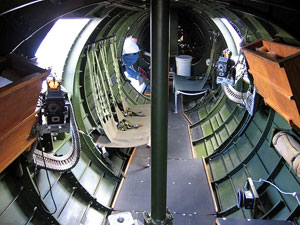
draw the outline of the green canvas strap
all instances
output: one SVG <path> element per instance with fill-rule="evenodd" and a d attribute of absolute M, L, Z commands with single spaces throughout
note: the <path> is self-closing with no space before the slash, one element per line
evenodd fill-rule
<path fill-rule="evenodd" d="M 115 106 L 117 106 L 117 101 L 116 101 L 112 87 L 110 84 L 110 80 L 108 64 L 108 60 L 106 48 L 105 44 L 100 44 L 99 45 L 100 52 L 99 56 L 100 56 L 102 61 L 102 65 L 103 65 L 106 77 L 106 81 L 109 88 L 110 93 L 112 98 L 113 104 Z M 105 43 L 107 41 L 103 42 Z"/>
<path fill-rule="evenodd" d="M 96 52 L 97 51 L 93 51 L 94 58 L 93 56 L 93 58 L 95 62 L 95 65 L 97 69 L 97 78 L 98 78 L 96 82 L 100 91 L 101 91 L 104 97 L 103 104 L 104 105 L 105 105 L 107 111 L 107 116 L 112 116 L 112 114 L 113 114 L 111 109 L 110 104 L 108 93 L 103 76 L 102 70 L 100 66 Z M 102 89 L 100 86 L 102 83 Z"/>
<path fill-rule="evenodd" d="M 107 104 L 110 111 L 110 115 L 112 118 L 112 111 L 109 104 L 109 100 L 108 93 L 110 93 L 112 101 L 116 111 L 118 120 L 117 122 L 118 124 L 117 128 L 123 131 L 129 129 L 141 127 L 138 125 L 134 125 L 132 124 L 128 121 L 124 119 L 124 114 L 127 115 L 127 113 L 121 112 L 117 104 L 116 98 L 115 97 L 113 93 L 112 87 L 109 82 L 110 80 L 108 64 L 108 56 L 105 43 L 107 43 L 107 41 L 98 45 L 100 52 L 98 57 L 95 52 L 94 54 L 95 64 L 96 64 L 99 72 L 99 77 L 101 77 L 101 83 L 100 80 L 95 82 L 104 84 L 102 86 L 104 90 L 104 94 L 106 99 L 106 104 Z M 107 89 L 106 87 L 104 77 L 100 66 L 99 59 L 101 59 L 104 70 L 104 73 L 106 77 L 106 83 L 108 87 Z M 118 77 L 116 74 L 117 78 L 118 90 L 120 91 L 122 87 L 118 86 L 121 85 L 120 80 L 120 73 Z M 118 71 L 120 72 L 118 68 L 117 67 L 117 62 L 115 62 L 114 65 L 115 72 Z M 111 49 L 112 54 L 112 58 L 116 58 L 114 52 L 115 54 L 115 49 Z M 131 115 L 138 115 L 138 113 L 134 113 L 127 109 L 127 110 L 130 114 Z M 100 88 L 99 92 L 102 89 Z M 122 97 L 121 92 L 120 94 Z"/>
<path fill-rule="evenodd" d="M 96 112 L 97 112 L 97 115 L 101 123 L 103 123 L 103 111 L 98 100 L 99 97 L 98 96 L 96 89 L 97 89 L 95 85 L 95 79 L 94 81 L 95 71 L 93 65 L 90 58 L 90 53 L 88 50 L 86 54 L 88 66 L 90 78 L 90 82 L 92 87 L 92 95 L 94 99 Z"/>
<path fill-rule="evenodd" d="M 115 40 L 111 40 L 110 42 L 110 46 L 111 52 L 113 63 L 114 69 L 116 76 L 117 83 L 118 89 L 121 99 L 122 104 L 124 111 L 127 111 L 127 107 L 125 103 L 124 105 L 125 96 L 121 85 L 121 81 L 120 76 L 121 78 L 119 67 L 118 61 L 116 55 L 116 42 Z"/>
<path fill-rule="evenodd" d="M 136 129 L 144 125 L 141 124 L 135 125 L 124 119 L 121 121 L 120 121 L 117 127 L 119 130 L 125 131 L 129 129 Z"/>
<path fill-rule="evenodd" d="M 98 117 L 102 126 L 111 118 L 111 119 L 115 120 L 114 113 L 110 103 L 112 102 L 116 112 L 118 120 L 117 121 L 117 128 L 122 131 L 125 131 L 129 129 L 135 129 L 144 125 L 140 124 L 134 125 L 129 121 L 124 119 L 124 115 L 135 116 L 145 116 L 138 112 L 133 112 L 127 105 L 126 112 L 121 112 L 117 104 L 116 98 L 113 94 L 113 90 L 110 84 L 110 80 L 108 62 L 108 56 L 106 48 L 110 46 L 110 50 L 113 62 L 113 66 L 116 76 L 118 86 L 118 90 L 120 94 L 123 106 L 125 101 L 124 97 L 124 93 L 121 84 L 121 79 L 120 72 L 116 55 L 116 44 L 113 42 L 109 42 L 110 45 L 108 46 L 103 42 L 95 45 L 87 50 L 87 63 L 89 71 L 92 94 L 94 100 L 95 108 Z M 99 49 L 99 54 L 96 53 Z"/>
<path fill-rule="evenodd" d="M 117 115 L 118 121 L 116 122 L 119 122 L 124 119 L 124 112 L 122 112 L 119 108 L 117 104 L 117 100 L 116 99 L 113 91 L 112 86 L 110 83 L 110 78 L 108 64 L 108 60 L 107 49 L 106 51 L 107 46 L 105 44 L 109 41 L 104 41 L 100 43 L 99 42 L 99 46 L 100 52 L 99 57 L 101 57 L 102 63 L 106 77 L 107 86 L 109 87 L 109 91 L 112 99 L 113 105 L 115 109 Z"/>
<path fill-rule="evenodd" d="M 99 72 L 99 68 L 97 67 L 96 66 L 97 63 L 94 63 L 98 61 L 94 59 L 96 58 L 94 56 L 93 59 L 93 64 L 95 73 L 94 74 L 94 85 L 96 89 L 98 96 L 99 103 L 102 111 L 102 116 L 105 117 L 111 115 L 112 113 L 110 109 L 109 105 L 106 104 L 105 98 L 105 94 L 106 92 L 102 90 L 105 90 L 105 87 L 101 87 L 101 83 L 99 80 L 99 76 L 100 76 Z M 92 51 L 93 57 L 96 53 L 96 49 L 92 49 Z"/>

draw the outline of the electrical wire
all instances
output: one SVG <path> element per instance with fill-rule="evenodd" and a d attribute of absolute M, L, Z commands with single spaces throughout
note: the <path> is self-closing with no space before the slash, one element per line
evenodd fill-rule
<path fill-rule="evenodd" d="M 35 181 L 38 193 L 38 195 L 41 201 L 40 205 L 43 211 L 47 214 L 52 215 L 56 213 L 57 211 L 57 206 L 54 198 L 51 184 L 49 176 L 47 167 L 45 162 L 45 158 L 43 154 L 43 151 L 40 152 L 42 152 L 42 156 L 44 163 L 47 179 L 49 185 L 50 195 L 54 205 L 54 210 L 55 211 L 51 212 L 47 209 L 43 203 L 41 193 L 36 180 L 37 173 L 37 164 L 35 164 L 34 175 L 34 181 Z"/>
<path fill-rule="evenodd" d="M 50 190 L 50 195 L 53 202 L 54 206 L 55 207 L 54 212 L 50 213 L 51 215 L 55 214 L 57 210 L 57 206 L 54 198 L 51 184 L 48 171 L 45 160 L 44 153 L 42 150 L 42 156 L 44 164 L 45 169 L 48 182 Z"/>
<path fill-rule="evenodd" d="M 5 15 L 9 13 L 20 9 L 31 5 L 37 3 L 45 1 L 43 0 L 35 0 L 37 1 L 32 1 L 30 2 L 16 7 L 0 13 L 0 17 Z"/>
<path fill-rule="evenodd" d="M 275 188 L 281 193 L 286 195 L 290 195 L 296 198 L 296 199 L 298 203 L 298 205 L 300 205 L 300 201 L 298 195 L 300 194 L 296 192 L 287 192 L 283 191 L 277 186 L 273 183 L 269 181 L 265 180 L 261 178 L 258 180 L 253 180 L 253 182 L 258 183 L 267 183 L 274 187 Z"/>

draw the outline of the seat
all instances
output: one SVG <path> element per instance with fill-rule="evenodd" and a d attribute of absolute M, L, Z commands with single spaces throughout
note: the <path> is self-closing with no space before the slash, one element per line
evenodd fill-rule
<path fill-rule="evenodd" d="M 95 103 L 95 107 L 101 124 L 101 128 L 105 131 L 105 135 L 99 136 L 96 143 L 104 147 L 121 148 L 135 147 L 140 145 L 147 144 L 150 136 L 150 116 L 151 112 L 150 108 L 150 104 L 140 105 L 134 105 L 127 102 L 122 88 L 118 61 L 116 57 L 116 45 L 114 39 L 108 39 L 107 41 L 98 43 L 87 50 L 87 60 L 93 93 Z M 111 74 L 109 70 L 108 57 L 111 57 L 116 78 L 117 90 L 120 96 L 120 101 L 118 102 L 115 96 L 111 82 Z M 108 49 L 110 49 L 110 55 L 106 54 Z M 123 107 L 119 107 L 120 103 Z"/>
<path fill-rule="evenodd" d="M 192 96 L 199 95 L 206 93 L 208 91 L 209 87 L 204 87 L 206 83 L 207 79 L 208 78 L 205 78 L 201 80 L 193 80 L 189 77 L 182 76 L 178 75 L 174 75 L 173 84 L 173 89 L 175 96 L 175 113 L 178 113 L 178 109 L 177 111 L 178 105 L 178 96 L 179 94 Z"/>
<path fill-rule="evenodd" d="M 209 89 L 208 84 L 207 86 L 207 81 L 211 73 L 212 69 L 216 56 L 216 46 L 218 35 L 214 33 L 213 43 L 211 51 L 210 56 L 211 61 L 207 69 L 206 73 L 201 80 L 199 79 L 195 79 L 191 77 L 182 76 L 178 75 L 174 75 L 173 90 L 175 98 L 175 108 L 174 112 L 178 114 L 177 104 L 178 106 L 178 96 L 179 94 L 192 96 L 206 94 Z"/>

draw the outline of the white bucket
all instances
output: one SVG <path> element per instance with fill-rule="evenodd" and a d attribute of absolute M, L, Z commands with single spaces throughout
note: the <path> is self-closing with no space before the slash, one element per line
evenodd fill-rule
<path fill-rule="evenodd" d="M 180 56 L 176 56 L 176 61 L 177 75 L 186 76 L 191 76 L 191 68 L 192 56 L 188 55 L 178 55 Z"/>

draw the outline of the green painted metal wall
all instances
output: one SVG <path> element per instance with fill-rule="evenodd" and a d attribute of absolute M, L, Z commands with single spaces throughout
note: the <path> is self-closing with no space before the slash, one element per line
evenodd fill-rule
<path fill-rule="evenodd" d="M 283 190 L 292 192 L 300 190 L 300 180 L 276 151 L 269 144 L 273 128 L 290 129 L 287 123 L 275 112 L 262 104 L 253 117 L 249 119 L 244 109 L 228 100 L 224 94 L 219 89 L 219 94 L 211 95 L 204 100 L 199 99 L 186 103 L 187 114 L 193 122 L 191 129 L 194 134 L 192 141 L 196 157 L 204 157 L 214 194 L 219 208 L 218 217 L 251 218 L 251 211 L 238 208 L 236 203 L 237 197 L 236 191 L 244 186 L 248 176 L 256 180 L 261 178 L 273 182 Z M 18 160 L 0 175 L 0 224 L 96 224 L 105 224 L 107 215 L 111 212 L 111 205 L 132 149 L 118 149 L 118 154 L 110 148 L 111 154 L 109 161 L 105 160 L 95 145 L 93 138 L 81 134 L 82 155 L 77 167 L 66 173 L 50 172 L 48 174 L 54 199 L 57 205 L 57 210 L 53 215 L 47 214 L 43 208 L 53 211 L 55 209 L 52 199 L 46 171 L 29 165 L 23 157 Z M 276 35 L 280 36 L 288 43 L 300 43 L 282 29 L 245 13 L 225 7 L 220 3 L 213 3 L 213 7 L 206 2 L 200 1 L 186 1 L 184 5 L 188 11 L 200 19 L 207 35 L 207 29 L 216 29 L 210 17 L 226 17 L 237 26 L 241 35 L 248 33 L 248 41 L 253 41 L 259 38 L 271 39 Z M 72 97 L 76 119 L 79 129 L 86 133 L 99 125 L 98 116 L 94 108 L 95 103 L 91 95 L 91 87 L 86 64 L 85 49 L 76 49 L 76 42 L 72 49 L 80 52 L 76 59 L 70 57 L 65 68 L 66 73 L 73 71 L 64 78 Z M 104 6 L 98 5 L 96 11 L 86 14 L 90 16 L 101 16 L 101 21 L 89 38 L 87 44 L 112 35 L 116 35 L 118 44 L 118 57 L 121 57 L 122 45 L 126 36 L 130 34 L 140 36 L 149 19 L 149 12 L 145 10 L 130 10 L 114 7 L 108 9 Z M 256 186 L 262 202 L 265 206 L 265 211 L 259 213 L 258 217 L 267 219 L 293 220 L 295 224 L 300 224 L 299 207 L 294 198 L 281 194 L 270 185 L 257 183 Z M 124 93 L 128 101 L 134 104 L 142 104 L 149 103 L 149 98 L 139 94 L 128 82 L 122 79 Z M 63 141 L 54 141 L 56 154 L 62 154 L 71 148 L 71 141 L 67 138 Z M 204 67 L 205 56 L 193 69 L 199 73 Z M 112 78 L 115 76 L 110 58 L 109 68 Z M 118 88 L 113 86 L 114 94 L 119 100 Z M 179 7 L 178 3 L 173 2 L 173 7 Z"/>

